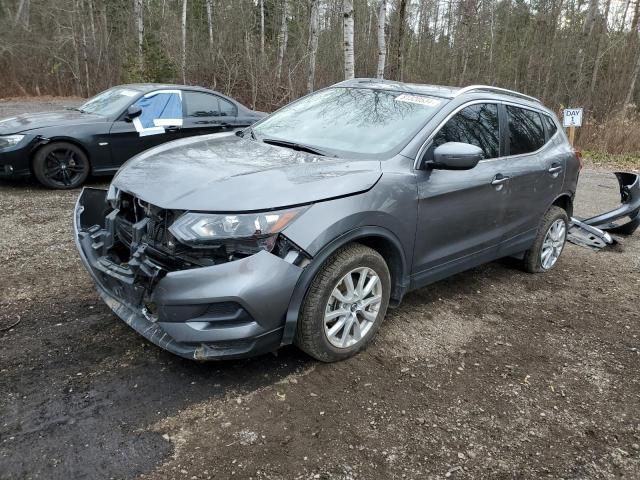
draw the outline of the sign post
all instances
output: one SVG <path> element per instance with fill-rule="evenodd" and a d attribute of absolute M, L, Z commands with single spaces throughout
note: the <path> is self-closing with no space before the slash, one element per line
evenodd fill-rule
<path fill-rule="evenodd" d="M 569 140 L 572 146 L 574 146 L 575 138 L 575 128 L 582 126 L 583 108 L 574 108 L 572 109 L 565 109 L 563 117 L 563 126 L 568 129 L 569 136 Z"/>

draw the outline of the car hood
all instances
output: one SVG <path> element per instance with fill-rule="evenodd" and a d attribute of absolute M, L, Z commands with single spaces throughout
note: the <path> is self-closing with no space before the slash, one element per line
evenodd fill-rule
<path fill-rule="evenodd" d="M 68 110 L 61 110 L 52 112 L 32 113 L 24 114 L 13 117 L 0 120 L 0 135 L 20 133 L 36 129 L 54 126 L 69 126 L 82 124 L 104 122 L 106 118 L 97 115 Z"/>
<path fill-rule="evenodd" d="M 230 212 L 265 210 L 314 202 L 362 192 L 371 188 L 381 176 L 380 161 L 336 159 L 293 150 L 239 137 L 232 134 L 215 134 L 171 142 L 138 155 L 125 163 L 114 178 L 113 186 L 161 208 L 167 209 Z"/>

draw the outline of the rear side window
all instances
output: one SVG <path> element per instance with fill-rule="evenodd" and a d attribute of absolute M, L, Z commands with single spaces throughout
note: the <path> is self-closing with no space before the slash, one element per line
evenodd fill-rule
<path fill-rule="evenodd" d="M 551 117 L 547 115 L 543 115 L 543 120 L 545 125 L 547 136 L 547 140 L 551 138 L 556 132 L 557 128 L 556 124 Z"/>
<path fill-rule="evenodd" d="M 186 117 L 201 117 L 220 116 L 220 108 L 218 98 L 217 96 L 205 93 L 197 92 L 186 92 L 184 93 L 186 108 Z"/>
<path fill-rule="evenodd" d="M 525 109 L 511 106 L 507 106 L 509 141 L 510 148 L 509 153 L 512 155 L 524 154 L 536 151 L 544 145 L 545 141 L 545 137 L 541 114 L 532 110 Z"/>
<path fill-rule="evenodd" d="M 219 98 L 220 107 L 221 115 L 224 116 L 236 116 L 237 114 L 237 110 L 236 106 L 232 104 L 232 103 L 222 98 Z"/>
<path fill-rule="evenodd" d="M 432 149 L 447 142 L 459 142 L 471 144 L 480 147 L 483 151 L 485 159 L 495 158 L 499 156 L 500 152 L 498 109 L 496 104 L 476 104 L 465 107 L 453 116 L 441 129 L 434 138 Z"/>

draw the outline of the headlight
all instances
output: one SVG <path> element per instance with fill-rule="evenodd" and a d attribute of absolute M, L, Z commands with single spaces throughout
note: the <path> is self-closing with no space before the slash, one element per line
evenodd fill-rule
<path fill-rule="evenodd" d="M 260 249 L 271 250 L 274 237 L 303 212 L 308 207 L 299 207 L 290 209 L 268 212 L 245 214 L 221 214 L 185 213 L 174 222 L 169 229 L 173 236 L 183 243 L 196 247 L 205 247 L 230 240 L 252 240 L 257 242 Z"/>
<path fill-rule="evenodd" d="M 9 148 L 17 145 L 22 141 L 25 136 L 23 135 L 10 135 L 6 136 L 0 136 L 0 149 Z"/>

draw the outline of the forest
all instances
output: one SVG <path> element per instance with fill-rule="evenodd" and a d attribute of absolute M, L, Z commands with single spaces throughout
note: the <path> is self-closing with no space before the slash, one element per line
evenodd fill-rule
<path fill-rule="evenodd" d="M 584 107 L 586 124 L 579 132 L 579 145 L 594 150 L 619 153 L 640 152 L 640 124 L 637 105 L 640 100 L 640 0 L 0 0 L 0 98 L 15 96 L 90 96 L 115 84 L 135 82 L 171 82 L 207 86 L 232 96 L 251 107 L 269 112 L 306 93 L 350 77 L 374 77 L 411 82 L 459 86 L 485 84 L 514 89 L 541 99 L 547 106 L 560 113 L 563 108 Z"/>

